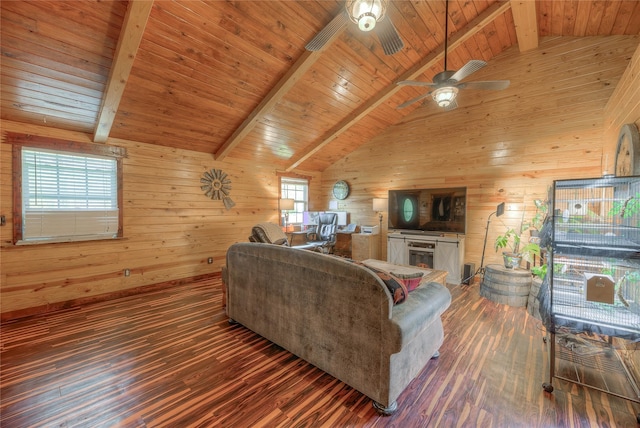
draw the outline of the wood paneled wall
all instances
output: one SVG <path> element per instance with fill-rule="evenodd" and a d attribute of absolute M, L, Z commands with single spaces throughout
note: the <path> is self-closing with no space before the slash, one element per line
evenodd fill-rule
<path fill-rule="evenodd" d="M 620 129 L 624 124 L 631 123 L 635 123 L 640 129 L 640 46 L 639 44 L 615 90 L 605 107 L 605 129 L 604 133 L 605 151 L 608 155 L 607 171 L 614 172 L 615 156 Z"/>
<path fill-rule="evenodd" d="M 538 49 L 521 54 L 515 46 L 497 57 L 484 69 L 474 74 L 469 80 L 510 79 L 511 86 L 505 91 L 460 91 L 459 109 L 448 112 L 438 111 L 431 100 L 395 126 L 323 172 L 323 193 L 329 200 L 332 183 L 340 179 L 348 181 L 352 189 L 351 196 L 341 204 L 352 213 L 352 220 L 361 224 L 377 224 L 378 220 L 372 209 L 372 197 L 387 197 L 388 189 L 468 186 L 467 229 L 465 261 L 480 265 L 487 218 L 500 202 L 506 202 L 506 214 L 499 218 L 492 217 L 488 235 L 485 263 L 501 263 L 501 256 L 493 250 L 494 238 L 508 226 L 517 227 L 525 209 L 527 219 L 534 214 L 534 198 L 546 199 L 548 186 L 556 179 L 601 176 L 605 157 L 612 166 L 613 148 L 605 142 L 605 107 L 638 47 L 639 37 L 543 38 Z M 637 57 L 625 85 L 635 88 L 629 95 L 635 104 L 635 120 L 640 119 L 637 109 L 638 97 Z M 614 115 L 626 117 L 627 105 L 616 104 Z"/>
<path fill-rule="evenodd" d="M 615 156 L 620 128 L 626 123 L 634 123 L 640 129 L 640 44 L 634 54 L 614 93 L 607 104 L 605 110 L 605 140 L 606 153 L 609 153 L 609 162 L 607 168 L 610 172 L 614 171 Z M 621 341 L 628 347 L 621 352 L 629 370 L 633 373 L 634 379 L 640 379 L 640 355 L 635 344 L 627 344 Z"/>
<path fill-rule="evenodd" d="M 372 197 L 385 197 L 390 188 L 468 186 L 468 228 L 465 261 L 479 264 L 487 217 L 502 200 L 507 203 L 507 214 L 491 223 L 484 265 L 500 261 L 491 244 L 506 225 L 516 225 L 524 207 L 528 216 L 534 213 L 532 199 L 545 197 L 547 187 L 554 179 L 599 176 L 605 168 L 604 161 L 608 156 L 608 171 L 612 170 L 618 125 L 632 121 L 640 123 L 638 37 L 544 38 L 538 49 L 520 54 L 515 46 L 469 80 L 511 79 L 510 89 L 498 92 L 462 91 L 459 110 L 441 113 L 430 103 L 322 173 L 304 173 L 312 176 L 310 209 L 327 209 L 334 181 L 345 178 L 351 186 L 351 195 L 338 206 L 351 213 L 351 221 L 361 224 L 378 224 L 377 214 L 372 211 Z M 160 283 L 169 283 L 220 271 L 228 245 L 246 240 L 252 225 L 262 221 L 277 221 L 278 178 L 274 167 L 226 158 L 224 162 L 214 161 L 212 155 L 111 138 L 108 143 L 127 148 L 128 156 L 124 163 L 124 240 L 24 246 L 12 245 L 11 146 L 0 143 L 0 210 L 7 218 L 7 226 L 0 227 L 0 300 L 3 315 L 65 302 L 73 302 Z M 235 206 L 227 212 L 221 201 L 211 201 L 201 193 L 199 180 L 204 170 L 220 168 L 231 176 Z M 6 121 L 1 123 L 3 130 L 88 142 L 89 135 Z M 125 268 L 132 270 L 130 278 L 122 275 Z M 207 257 L 213 257 L 215 263 L 207 265 Z"/>
<path fill-rule="evenodd" d="M 124 240 L 17 246 L 12 245 L 11 145 L 2 142 L 0 154 L 1 212 L 7 219 L 7 225 L 0 228 L 1 250 L 1 281 L 0 296 L 3 318 L 28 313 L 28 307 L 40 311 L 58 303 L 85 301 L 157 284 L 169 284 L 186 279 L 219 272 L 224 264 L 227 247 L 236 242 L 246 241 L 254 224 L 265 221 L 278 222 L 279 179 L 273 166 L 234 160 L 219 162 L 213 161 L 213 155 L 110 138 L 109 144 L 126 148 L 128 155 L 124 162 Z M 230 176 L 232 189 L 230 195 L 236 206 L 227 211 L 222 202 L 208 199 L 200 189 L 200 176 L 212 168 L 221 169 Z M 89 143 L 89 135 L 4 121 L 1 127 L 5 130 Z M 319 206 L 320 174 L 311 174 L 311 207 Z M 130 269 L 130 277 L 124 277 L 124 269 Z M 209 257 L 213 257 L 213 264 L 206 263 Z"/>

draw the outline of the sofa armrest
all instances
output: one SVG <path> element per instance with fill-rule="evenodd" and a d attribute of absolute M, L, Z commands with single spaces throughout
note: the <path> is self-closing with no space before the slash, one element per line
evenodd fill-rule
<path fill-rule="evenodd" d="M 391 322 L 395 329 L 395 331 L 390 332 L 389 339 L 390 352 L 393 353 L 399 352 L 406 344 L 411 342 L 417 335 L 435 321 L 441 322 L 440 317 L 445 310 L 450 306 L 451 300 L 451 295 L 448 289 L 444 286 L 435 282 L 431 282 L 422 285 L 410 293 L 406 301 L 393 307 Z"/>

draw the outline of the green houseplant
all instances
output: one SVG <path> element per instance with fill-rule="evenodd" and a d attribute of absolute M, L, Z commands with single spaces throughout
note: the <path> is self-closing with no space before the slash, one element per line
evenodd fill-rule
<path fill-rule="evenodd" d="M 530 235 L 537 238 L 539 236 L 539 232 L 542 228 L 548 211 L 548 206 L 547 202 L 536 198 L 533 202 L 534 202 L 536 209 L 535 213 L 528 225 L 530 231 Z"/>
<path fill-rule="evenodd" d="M 540 245 L 536 242 L 529 242 L 521 248 L 522 238 L 523 233 L 530 228 L 532 223 L 524 223 L 524 212 L 523 210 L 523 218 L 517 231 L 513 228 L 507 228 L 506 232 L 496 237 L 494 244 L 495 251 L 508 249 L 508 251 L 503 251 L 504 268 L 514 269 L 518 267 L 523 259 L 528 262 L 533 262 L 533 255 L 540 256 Z M 544 217 L 540 217 L 539 223 L 541 226 Z"/>
<path fill-rule="evenodd" d="M 518 267 L 522 260 L 533 262 L 533 255 L 540 256 L 540 246 L 536 243 L 529 242 L 520 249 L 520 245 L 522 241 L 521 237 L 522 233 L 517 233 L 515 229 L 510 228 L 503 234 L 498 236 L 495 241 L 494 245 L 496 252 L 500 249 L 507 249 L 510 251 L 503 251 L 504 264 L 506 268 L 514 269 Z"/>

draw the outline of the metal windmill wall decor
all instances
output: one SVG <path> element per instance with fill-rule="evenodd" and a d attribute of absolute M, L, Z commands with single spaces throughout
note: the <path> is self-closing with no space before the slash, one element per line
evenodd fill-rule
<path fill-rule="evenodd" d="M 226 173 L 219 169 L 212 169 L 209 171 L 205 171 L 200 181 L 201 183 L 201 190 L 203 190 L 205 195 L 213 200 L 222 200 L 227 210 L 231 209 L 235 204 L 232 200 L 229 195 L 231 188 L 231 181 Z"/>

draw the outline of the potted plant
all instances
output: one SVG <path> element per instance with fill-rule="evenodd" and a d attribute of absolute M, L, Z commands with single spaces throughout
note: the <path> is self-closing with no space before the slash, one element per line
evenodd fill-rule
<path fill-rule="evenodd" d="M 540 247 L 538 243 L 532 242 L 527 243 L 524 247 L 520 248 L 522 233 L 528 229 L 522 221 L 518 232 L 512 228 L 508 228 L 504 234 L 498 236 L 494 243 L 494 247 L 497 252 L 500 249 L 508 249 L 511 251 L 503 251 L 504 268 L 514 269 L 518 267 L 522 260 L 533 262 L 533 255 L 540 256 Z"/>
<path fill-rule="evenodd" d="M 529 224 L 530 234 L 532 238 L 532 242 L 539 243 L 539 232 L 542 228 L 547 215 L 548 207 L 547 202 L 539 199 L 535 199 L 534 202 L 536 209 L 536 211 Z"/>

